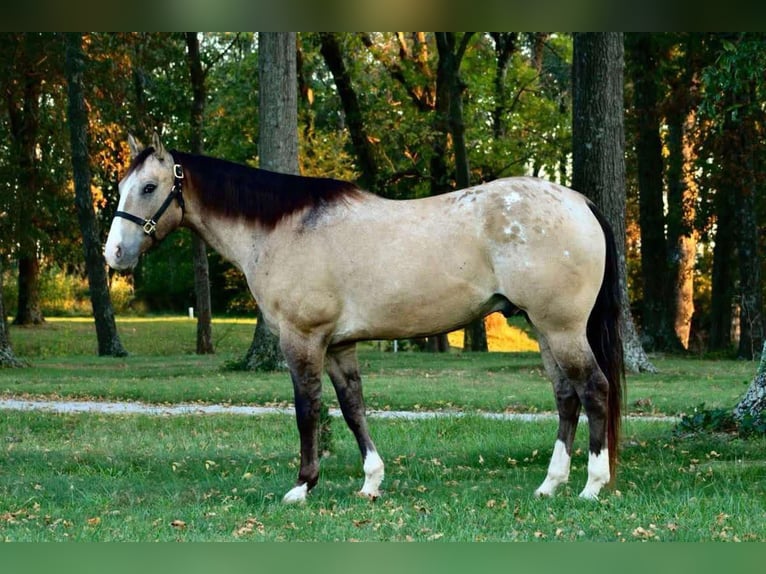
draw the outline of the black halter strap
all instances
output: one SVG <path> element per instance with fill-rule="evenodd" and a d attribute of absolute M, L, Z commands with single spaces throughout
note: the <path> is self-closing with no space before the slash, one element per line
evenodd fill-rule
<path fill-rule="evenodd" d="M 183 167 L 179 164 L 173 164 L 174 178 L 174 182 L 170 192 L 155 214 L 150 219 L 143 219 L 132 214 L 119 210 L 115 212 L 115 217 L 121 217 L 137 224 L 142 227 L 145 234 L 151 237 L 153 241 L 157 242 L 156 231 L 156 227 L 160 218 L 175 199 L 182 211 L 182 221 L 184 214 L 185 204 L 182 192 L 182 184 L 184 176 Z"/>

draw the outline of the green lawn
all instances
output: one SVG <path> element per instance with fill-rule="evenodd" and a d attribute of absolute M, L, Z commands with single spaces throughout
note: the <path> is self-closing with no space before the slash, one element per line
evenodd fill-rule
<path fill-rule="evenodd" d="M 580 428 L 570 484 L 553 500 L 537 500 L 530 495 L 544 477 L 556 429 L 555 421 L 525 422 L 489 420 L 476 416 L 415 421 L 370 419 L 371 430 L 387 466 L 382 497 L 373 504 L 354 495 L 362 483 L 361 463 L 352 437 L 338 418 L 333 421 L 333 451 L 323 459 L 320 482 L 304 506 L 285 506 L 279 501 L 297 474 L 298 435 L 291 416 L 194 416 L 162 417 L 3 411 L 0 426 L 0 539 L 33 541 L 52 540 L 634 540 L 693 541 L 766 539 L 766 440 L 719 435 L 678 436 L 671 422 L 626 421 L 622 460 L 615 489 L 593 504 L 576 498 L 586 479 L 587 433 Z M 167 403 L 188 402 L 285 405 L 292 401 L 287 373 L 260 375 L 225 370 L 226 363 L 242 355 L 252 339 L 253 322 L 216 322 L 217 355 L 204 357 L 193 355 L 195 322 L 185 319 L 119 321 L 130 358 L 96 358 L 91 325 L 81 321 L 51 321 L 43 328 L 11 330 L 15 350 L 33 363 L 29 369 L 0 370 L 0 393 L 5 396 L 92 398 Z M 466 411 L 552 411 L 553 399 L 536 354 L 431 354 L 383 352 L 373 343 L 360 351 L 370 409 L 445 409 Z M 754 363 L 653 357 L 660 374 L 628 377 L 628 413 L 680 414 L 704 401 L 709 407 L 732 407 L 755 371 Z M 333 399 L 329 383 L 325 397 Z"/>

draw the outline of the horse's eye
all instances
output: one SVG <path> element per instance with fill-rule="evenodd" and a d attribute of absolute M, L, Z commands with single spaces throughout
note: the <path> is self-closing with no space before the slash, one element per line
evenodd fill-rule
<path fill-rule="evenodd" d="M 150 194 L 154 192 L 157 186 L 153 184 L 147 184 L 143 189 L 143 194 Z"/>

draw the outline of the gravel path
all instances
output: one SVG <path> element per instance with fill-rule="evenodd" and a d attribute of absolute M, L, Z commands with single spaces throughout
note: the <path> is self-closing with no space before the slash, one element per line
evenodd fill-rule
<path fill-rule="evenodd" d="M 294 415 L 294 409 L 290 407 L 273 407 L 208 404 L 191 404 L 157 405 L 135 402 L 77 401 L 1 398 L 0 403 L 0 410 L 17 410 L 30 411 L 35 410 L 67 414 L 78 413 L 94 413 L 124 415 L 135 414 L 165 416 L 221 414 L 255 416 L 271 414 L 283 414 Z M 380 411 L 370 410 L 367 416 L 375 418 L 417 420 L 438 418 L 461 417 L 474 414 L 488 419 L 531 422 L 545 420 L 557 420 L 557 415 L 553 413 L 496 413 L 492 412 L 466 413 L 458 411 Z M 668 416 L 631 416 L 626 419 L 656 422 L 677 422 L 679 418 Z M 330 415 L 338 417 L 342 416 L 338 409 L 330 409 Z M 580 420 L 586 420 L 583 415 Z"/>

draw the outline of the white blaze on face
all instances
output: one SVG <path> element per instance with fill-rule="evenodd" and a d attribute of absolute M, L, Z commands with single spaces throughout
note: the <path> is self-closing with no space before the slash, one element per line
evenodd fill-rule
<path fill-rule="evenodd" d="M 568 481 L 570 470 L 571 456 L 566 452 L 566 447 L 563 441 L 557 440 L 555 443 L 546 478 L 539 488 L 535 492 L 535 496 L 553 496 L 558 486 Z"/>
<path fill-rule="evenodd" d="M 114 217 L 112 221 L 106 244 L 104 250 L 104 254 L 107 264 L 114 269 L 121 270 L 131 268 L 137 263 L 141 244 L 144 238 L 143 229 L 135 223 L 120 217 Z M 127 196 L 135 175 L 131 174 L 127 179 L 120 182 L 120 198 L 117 210 L 126 211 Z"/>

